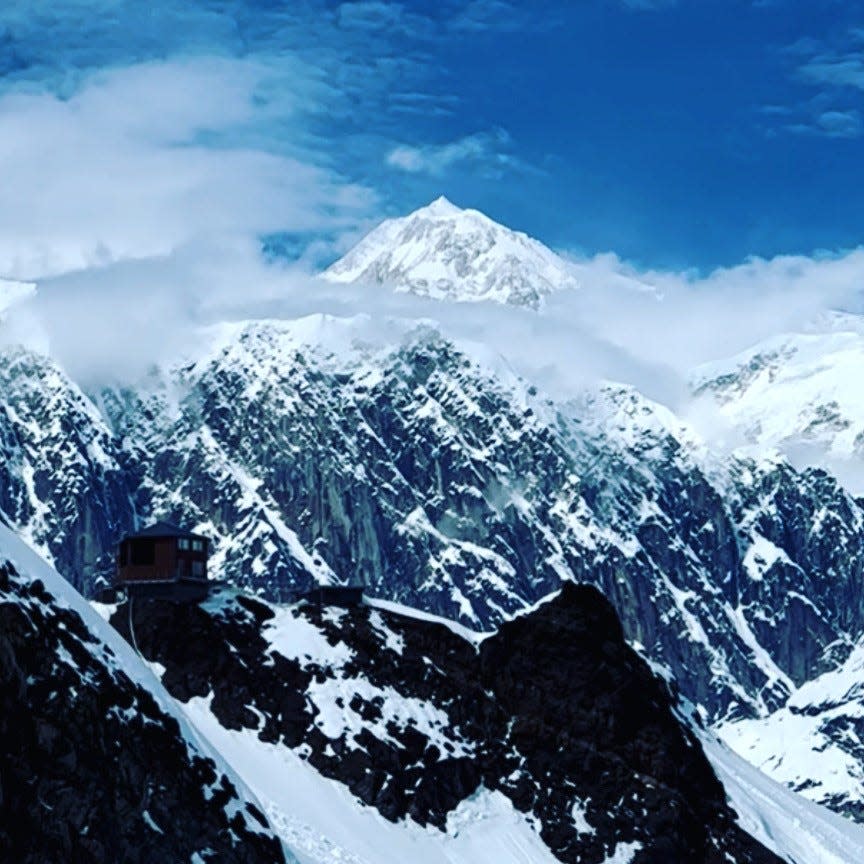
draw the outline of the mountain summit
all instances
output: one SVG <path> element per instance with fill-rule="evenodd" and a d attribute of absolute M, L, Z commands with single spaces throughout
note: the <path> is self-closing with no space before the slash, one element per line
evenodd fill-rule
<path fill-rule="evenodd" d="M 377 227 L 346 255 L 324 272 L 324 278 L 342 283 L 365 282 L 391 285 L 397 290 L 434 298 L 470 302 L 488 300 L 538 309 L 546 296 L 561 288 L 577 286 L 569 264 L 546 247 L 523 233 L 510 230 L 475 210 L 459 208 L 442 196 L 435 201 L 403 218 L 387 220 Z"/>

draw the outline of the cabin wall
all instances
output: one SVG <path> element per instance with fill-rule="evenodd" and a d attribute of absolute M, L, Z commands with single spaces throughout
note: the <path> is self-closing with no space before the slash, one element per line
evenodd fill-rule
<path fill-rule="evenodd" d="M 176 554 L 176 570 L 178 578 L 189 579 L 207 579 L 207 553 L 205 544 L 205 551 L 201 551 L 183 550 L 177 549 Z M 200 563 L 200 569 L 194 567 L 194 562 Z"/>
<path fill-rule="evenodd" d="M 177 538 L 134 538 L 123 541 L 118 559 L 117 576 L 118 582 L 142 582 L 188 580 L 207 581 L 207 569 L 208 545 L 205 538 L 193 538 L 201 543 L 202 549 L 181 548 Z M 131 543 L 149 542 L 153 544 L 153 564 L 132 564 Z"/>
<path fill-rule="evenodd" d="M 174 538 L 154 539 L 154 565 L 140 565 L 128 564 L 119 568 L 118 577 L 120 581 L 173 580 L 176 576 L 175 562 L 176 558 L 175 546 L 176 542 Z"/>

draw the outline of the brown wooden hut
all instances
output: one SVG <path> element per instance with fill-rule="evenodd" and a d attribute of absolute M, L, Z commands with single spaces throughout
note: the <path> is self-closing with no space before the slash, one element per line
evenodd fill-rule
<path fill-rule="evenodd" d="M 206 595 L 208 545 L 207 537 L 193 533 L 166 522 L 158 522 L 140 531 L 123 538 L 118 547 L 116 584 L 119 588 L 130 589 L 164 586 L 169 594 L 176 593 L 171 586 L 205 587 Z"/>

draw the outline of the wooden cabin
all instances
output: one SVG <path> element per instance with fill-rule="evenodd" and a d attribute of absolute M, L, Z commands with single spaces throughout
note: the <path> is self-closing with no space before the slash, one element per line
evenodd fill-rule
<path fill-rule="evenodd" d="M 166 522 L 158 522 L 140 531 L 122 538 L 118 548 L 116 586 L 125 590 L 156 596 L 173 596 L 183 594 L 206 596 L 207 576 L 208 539 Z"/>

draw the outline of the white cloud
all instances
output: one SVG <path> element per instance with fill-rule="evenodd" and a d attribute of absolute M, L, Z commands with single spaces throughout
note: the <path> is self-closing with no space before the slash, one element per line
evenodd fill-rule
<path fill-rule="evenodd" d="M 859 89 L 864 89 L 864 62 L 860 56 L 856 55 L 818 55 L 801 66 L 799 72 L 805 78 L 815 83 L 823 83 L 835 86 L 847 86 Z"/>
<path fill-rule="evenodd" d="M 36 298 L 13 314 L 14 339 L 25 335 L 53 353 L 81 380 L 139 375 L 149 364 L 189 346 L 197 325 L 217 321 L 267 317 L 290 318 L 320 312 L 343 316 L 367 315 L 384 330 L 389 318 L 434 319 L 452 336 L 487 345 L 503 354 L 516 370 L 556 396 L 571 396 L 599 378 L 627 382 L 675 410 L 683 410 L 688 404 L 687 374 L 695 365 L 733 355 L 770 336 L 810 326 L 822 312 L 832 309 L 860 309 L 864 274 L 864 249 L 833 257 L 788 256 L 768 260 L 756 259 L 699 278 L 696 274 L 637 270 L 611 254 L 571 260 L 580 289 L 553 295 L 543 313 L 492 304 L 445 304 L 374 286 L 342 286 L 317 280 L 298 266 L 265 266 L 251 240 L 204 237 L 162 257 L 126 261 L 41 282 Z"/>
<path fill-rule="evenodd" d="M 236 133 L 267 108 L 256 99 L 256 87 L 265 75 L 265 68 L 251 60 L 203 59 L 144 64 L 91 76 L 68 100 L 47 92 L 18 91 L 0 97 L 0 277 L 27 278 L 102 265 L 110 261 L 166 254 L 200 236 L 280 230 L 313 230 L 348 223 L 373 201 L 367 190 L 347 184 L 309 161 L 246 145 Z M 302 75 L 297 78 L 298 102 L 307 96 Z"/>

